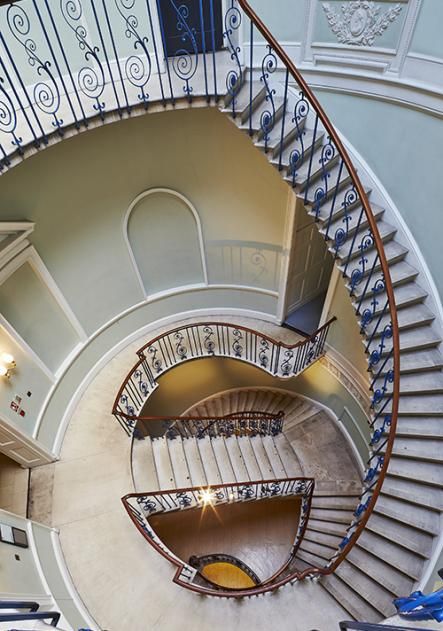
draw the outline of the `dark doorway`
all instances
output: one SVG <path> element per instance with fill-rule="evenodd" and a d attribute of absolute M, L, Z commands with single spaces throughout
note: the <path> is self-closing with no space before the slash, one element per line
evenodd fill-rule
<path fill-rule="evenodd" d="M 185 53 L 191 54 L 216 51 L 223 49 L 223 41 L 221 0 L 157 0 L 160 23 L 162 30 L 166 55 L 172 57 Z"/>

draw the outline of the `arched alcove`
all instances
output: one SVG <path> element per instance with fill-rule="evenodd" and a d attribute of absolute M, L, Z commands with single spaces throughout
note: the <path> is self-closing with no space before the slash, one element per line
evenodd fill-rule
<path fill-rule="evenodd" d="M 146 296 L 179 286 L 207 284 L 206 264 L 200 220 L 196 210 L 184 196 L 170 189 L 156 188 L 143 193 L 136 198 L 127 211 L 124 223 L 125 235 L 130 253 L 140 284 Z"/>

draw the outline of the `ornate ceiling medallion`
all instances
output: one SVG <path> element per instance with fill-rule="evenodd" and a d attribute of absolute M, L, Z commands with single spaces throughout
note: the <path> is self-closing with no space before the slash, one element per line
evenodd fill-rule
<path fill-rule="evenodd" d="M 376 37 L 381 36 L 388 27 L 390 23 L 394 22 L 402 9 L 401 5 L 397 4 L 393 7 L 386 10 L 381 13 L 381 7 L 371 0 L 354 0 L 350 2 L 341 4 L 341 15 L 334 10 L 329 2 L 322 3 L 327 19 L 332 31 L 337 37 L 339 43 L 361 46 L 372 46 Z"/>

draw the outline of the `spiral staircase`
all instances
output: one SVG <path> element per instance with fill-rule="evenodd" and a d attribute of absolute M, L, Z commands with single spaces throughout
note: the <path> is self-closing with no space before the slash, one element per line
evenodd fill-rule
<path fill-rule="evenodd" d="M 317 467 L 316 486 L 309 522 L 298 552 L 299 580 L 311 575 L 357 620 L 376 622 L 394 615 L 393 599 L 410 593 L 423 574 L 441 530 L 443 462 L 441 418 L 443 414 L 443 358 L 440 352 L 441 335 L 425 291 L 420 285 L 420 271 L 409 263 L 408 250 L 397 235 L 388 210 L 371 203 L 371 187 L 361 181 L 336 131 L 289 57 L 246 1 L 229 1 L 223 19 L 223 50 L 197 49 L 195 35 L 181 12 L 177 16 L 185 50 L 168 59 L 161 53 L 149 13 L 145 34 L 133 20 L 125 2 L 119 7 L 123 28 L 146 72 L 131 75 L 131 68 L 109 63 L 103 37 L 95 43 L 90 31 L 78 30 L 78 4 L 61 2 L 61 13 L 44 2 L 11 4 L 7 27 L 25 50 L 30 63 L 54 98 L 52 102 L 27 89 L 3 39 L 8 64 L 2 64 L 0 93 L 5 114 L 0 122 L 1 170 L 6 170 L 43 147 L 100 124 L 149 111 L 186 107 L 216 107 L 240 129 L 293 189 L 322 234 L 347 287 L 361 331 L 363 345 L 368 357 L 372 433 L 365 476 L 336 481 L 325 465 Z M 279 390 L 250 389 L 218 394 L 184 411 L 184 416 L 220 416 L 252 410 L 270 413 L 283 410 L 285 418 L 283 434 L 263 436 L 133 438 L 132 464 L 135 488 L 141 492 L 309 475 L 313 460 L 302 454 L 305 433 L 332 422 L 316 404 Z M 69 31 L 84 58 L 85 65 L 76 77 L 60 39 L 60 24 Z M 149 385 L 133 374 L 127 380 L 142 399 L 158 385 L 152 366 L 144 372 Z M 131 435 L 142 412 L 119 408 L 117 416 Z M 28 37 L 45 23 L 45 39 L 30 47 Z M 249 44 L 242 49 L 237 39 L 240 25 L 249 33 Z M 259 35 L 266 41 L 266 52 L 260 55 L 252 44 Z M 138 370 L 143 369 L 148 356 L 144 347 L 139 354 Z M 152 54 L 145 45 L 149 39 L 159 74 L 151 72 Z M 290 375 L 276 363 L 275 375 L 283 380 Z M 315 359 L 321 356 L 326 339 L 322 337 Z M 106 29 L 119 40 L 108 21 Z M 120 391 L 115 404 L 122 404 Z M 22 89 L 14 89 L 17 78 Z"/>

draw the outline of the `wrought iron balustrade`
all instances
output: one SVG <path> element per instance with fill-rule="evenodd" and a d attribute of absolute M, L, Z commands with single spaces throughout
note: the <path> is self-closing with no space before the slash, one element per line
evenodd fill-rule
<path fill-rule="evenodd" d="M 130 518 L 143 537 L 164 557 L 177 567 L 173 582 L 198 593 L 233 598 L 270 592 L 297 578 L 298 572 L 283 573 L 296 556 L 308 523 L 315 483 L 312 478 L 286 478 L 278 479 L 234 483 L 230 484 L 214 485 L 207 488 L 194 487 L 140 494 L 129 494 L 121 499 Z M 193 509 L 202 509 L 207 506 L 216 507 L 223 504 L 258 501 L 278 497 L 301 497 L 301 509 L 297 533 L 286 564 L 270 579 L 252 588 L 240 590 L 209 589 L 199 578 L 196 568 L 180 559 L 164 544 L 151 525 L 148 519 L 153 515 Z"/>
<path fill-rule="evenodd" d="M 191 416 L 161 417 L 155 416 L 126 418 L 126 420 L 136 421 L 138 432 L 150 434 L 150 427 L 154 424 L 157 429 L 159 422 L 161 425 L 161 434 L 172 440 L 176 438 L 194 438 L 201 439 L 207 436 L 208 438 L 239 436 L 276 436 L 282 432 L 284 421 L 284 412 L 274 414 L 253 410 L 239 412 L 221 416 L 213 416 L 201 417 Z"/>
<path fill-rule="evenodd" d="M 426 631 L 426 629 L 422 629 L 395 625 L 376 624 L 372 623 L 356 622 L 349 622 L 345 621 L 340 623 L 340 631 Z"/>
<path fill-rule="evenodd" d="M 251 364 L 273 376 L 285 379 L 298 375 L 320 358 L 324 352 L 328 331 L 335 319 L 333 318 L 309 338 L 302 340 L 294 345 L 287 345 L 270 337 L 248 328 L 229 323 L 215 322 L 197 323 L 183 326 L 167 332 L 145 344 L 138 352 L 139 360 L 124 381 L 115 400 L 112 412 L 127 433 L 131 434 L 137 422 L 142 415 L 142 410 L 149 396 L 157 387 L 157 379 L 168 370 L 187 361 L 205 358 L 230 358 Z"/>

